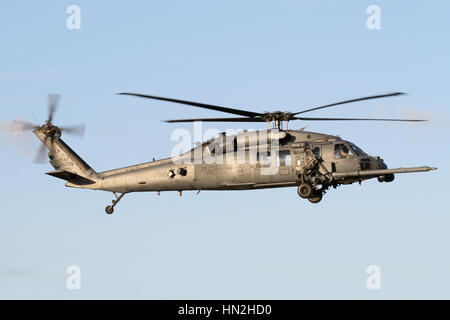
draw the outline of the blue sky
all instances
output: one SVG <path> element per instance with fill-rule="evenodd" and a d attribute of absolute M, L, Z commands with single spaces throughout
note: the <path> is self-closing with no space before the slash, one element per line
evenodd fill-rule
<path fill-rule="evenodd" d="M 450 298 L 449 216 L 447 206 L 450 152 L 448 145 L 450 119 L 448 86 L 450 66 L 448 2 L 372 1 L 215 1 L 127 2 L 87 1 L 13 1 L 0 4 L 0 36 L 2 41 L 0 77 L 0 153 L 1 157 L 0 298 L 135 298 L 139 299 L 228 298 L 296 299 L 305 298 Z M 175 193 L 147 193 L 126 195 L 111 217 L 102 211 L 112 198 L 110 193 L 67 189 L 62 181 L 43 174 L 53 169 L 48 165 L 35 165 L 30 154 L 38 145 L 37 139 L 20 141 L 7 137 L 5 123 L 19 117 L 34 120 L 30 108 L 41 122 L 47 117 L 46 93 L 62 93 L 56 124 L 87 123 L 85 139 L 63 137 L 97 172 L 168 156 L 175 143 L 169 139 L 173 130 L 182 127 L 192 130 L 193 125 L 164 124 L 161 119 L 222 115 L 211 111 L 116 95 L 119 91 L 133 91 L 261 111 L 283 110 L 296 111 L 348 98 L 397 91 L 409 92 L 406 96 L 347 105 L 314 112 L 314 116 L 394 117 L 417 116 L 432 120 L 425 124 L 347 123 L 290 123 L 291 129 L 309 125 L 308 130 L 340 135 L 373 155 L 381 155 L 390 167 L 430 165 L 440 168 L 435 172 L 398 175 L 393 183 L 383 184 L 373 181 L 331 190 L 317 206 L 298 198 L 295 188 L 239 192 L 185 192 L 181 198 Z M 82 274 L 82 290 L 66 289 L 66 267 L 79 264 Z M 366 267 L 374 264 L 381 267 L 382 290 L 366 289 Z M 73 3 L 81 7 L 81 30 L 66 29 L 66 8 Z M 381 8 L 381 30 L 366 29 L 366 8 L 373 3 Z M 204 128 L 238 128 L 232 125 L 204 124 Z"/>

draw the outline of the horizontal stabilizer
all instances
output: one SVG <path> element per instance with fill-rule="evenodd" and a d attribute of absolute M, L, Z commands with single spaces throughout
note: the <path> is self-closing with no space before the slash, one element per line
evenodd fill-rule
<path fill-rule="evenodd" d="M 83 177 L 77 174 L 64 170 L 55 170 L 57 171 L 47 172 L 46 174 L 65 180 L 72 183 L 76 185 L 88 185 L 93 184 L 96 182 L 89 179 Z"/>

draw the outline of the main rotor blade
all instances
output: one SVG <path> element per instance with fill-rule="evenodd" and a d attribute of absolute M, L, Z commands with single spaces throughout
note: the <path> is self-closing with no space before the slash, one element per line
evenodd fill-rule
<path fill-rule="evenodd" d="M 58 104 L 60 97 L 60 95 L 56 94 L 49 94 L 48 97 L 49 105 L 49 109 L 48 120 L 51 121 L 53 120 L 54 114 L 56 112 Z"/>
<path fill-rule="evenodd" d="M 330 107 L 333 106 L 361 101 L 366 100 L 376 99 L 394 96 L 403 95 L 407 93 L 399 92 L 394 92 L 392 93 L 384 94 L 380 95 L 370 96 L 354 99 L 348 100 L 343 101 L 325 105 L 305 110 L 295 113 L 292 115 L 296 115 L 312 111 Z"/>
<path fill-rule="evenodd" d="M 165 120 L 163 121 L 168 123 L 187 122 L 201 121 L 208 122 L 265 122 L 267 121 L 261 118 L 256 118 L 246 117 L 244 118 L 203 118 L 185 119 Z"/>
<path fill-rule="evenodd" d="M 321 118 L 301 117 L 294 117 L 290 120 L 295 120 L 316 121 L 388 121 L 409 122 L 422 122 L 427 121 L 429 120 L 417 119 L 392 119 L 372 118 Z"/>
<path fill-rule="evenodd" d="M 123 92 L 117 94 L 122 95 L 127 95 L 140 97 L 145 98 L 158 100 L 171 102 L 188 105 L 202 108 L 214 110 L 234 114 L 249 117 L 254 117 L 261 116 L 261 113 L 259 113 L 243 110 L 213 105 L 196 102 L 176 99 L 160 97 L 156 96 L 146 95 L 134 93 Z"/>
<path fill-rule="evenodd" d="M 65 133 L 74 135 L 79 136 L 83 136 L 85 132 L 85 125 L 83 124 L 84 125 L 80 125 L 68 126 L 60 127 L 61 131 L 65 132 Z"/>

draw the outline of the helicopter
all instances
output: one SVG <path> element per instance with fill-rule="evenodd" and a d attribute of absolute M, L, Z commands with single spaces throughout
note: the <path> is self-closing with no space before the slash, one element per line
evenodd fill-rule
<path fill-rule="evenodd" d="M 396 173 L 426 172 L 438 168 L 428 166 L 414 167 L 388 168 L 384 160 L 377 156 L 371 156 L 353 143 L 338 136 L 320 133 L 288 129 L 288 123 L 295 120 L 312 121 L 383 121 L 422 122 L 428 120 L 418 119 L 341 118 L 303 117 L 305 113 L 348 103 L 404 95 L 402 91 L 342 101 L 307 109 L 299 112 L 287 112 L 279 111 L 262 113 L 184 100 L 126 92 L 118 94 L 175 103 L 233 114 L 240 117 L 202 118 L 164 120 L 169 123 L 192 122 L 267 122 L 267 129 L 254 131 L 244 130 L 232 135 L 227 135 L 223 131 L 219 136 L 198 144 L 188 151 L 175 156 L 102 172 L 96 172 L 61 139 L 62 133 L 81 134 L 85 127 L 59 127 L 53 124 L 54 113 L 57 109 L 59 95 L 49 95 L 49 114 L 47 120 L 41 126 L 22 121 L 15 121 L 23 129 L 31 129 L 42 143 L 38 158 L 44 157 L 47 150 L 48 160 L 54 170 L 45 174 L 67 181 L 64 186 L 69 187 L 113 192 L 114 197 L 113 202 L 104 209 L 107 214 L 112 214 L 115 207 L 126 194 L 133 192 L 150 192 L 177 191 L 181 197 L 184 190 L 246 190 L 287 187 L 296 187 L 298 196 L 315 204 L 320 202 L 329 189 L 377 178 L 379 182 L 393 182 Z"/>

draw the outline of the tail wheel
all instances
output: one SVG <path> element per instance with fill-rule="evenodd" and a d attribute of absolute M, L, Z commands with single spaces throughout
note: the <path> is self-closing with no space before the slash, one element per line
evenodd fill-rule
<path fill-rule="evenodd" d="M 314 190 L 311 184 L 307 183 L 304 183 L 300 184 L 297 191 L 299 196 L 303 198 L 308 198 L 313 195 Z"/>
<path fill-rule="evenodd" d="M 322 196 L 323 196 L 322 192 L 318 191 L 316 191 L 312 196 L 308 198 L 309 201 L 314 204 L 318 203 L 322 200 Z"/>

